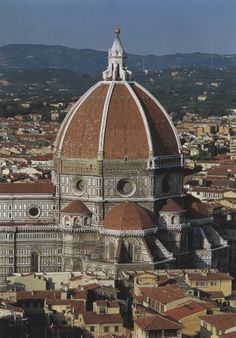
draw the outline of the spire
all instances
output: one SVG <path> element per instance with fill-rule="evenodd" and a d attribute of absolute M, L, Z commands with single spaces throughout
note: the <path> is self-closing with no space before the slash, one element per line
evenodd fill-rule
<path fill-rule="evenodd" d="M 130 80 L 132 79 L 132 75 L 131 71 L 129 71 L 125 65 L 125 62 L 127 58 L 126 54 L 119 36 L 120 34 L 120 28 L 116 26 L 115 31 L 115 38 L 112 47 L 109 49 L 108 54 L 108 65 L 107 69 L 103 73 L 103 79 L 109 81 Z"/>

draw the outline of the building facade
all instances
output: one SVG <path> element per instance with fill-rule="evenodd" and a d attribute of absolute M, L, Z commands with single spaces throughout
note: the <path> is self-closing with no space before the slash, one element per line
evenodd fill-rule
<path fill-rule="evenodd" d="M 8 274 L 15 272 L 42 271 L 84 271 L 119 278 L 121 271 L 133 269 L 138 270 L 174 267 L 218 268 L 227 271 L 228 257 L 228 245 L 214 229 L 212 219 L 203 212 L 204 207 L 201 202 L 185 194 L 183 187 L 183 173 L 184 161 L 177 132 L 168 114 L 155 97 L 132 79 L 132 73 L 126 67 L 126 54 L 120 39 L 120 31 L 117 27 L 113 44 L 108 53 L 108 67 L 103 73 L 103 79 L 88 90 L 71 108 L 61 126 L 55 143 L 52 181 L 42 183 L 0 184 L 0 248 L 1 252 L 0 277 L 3 283 Z"/>

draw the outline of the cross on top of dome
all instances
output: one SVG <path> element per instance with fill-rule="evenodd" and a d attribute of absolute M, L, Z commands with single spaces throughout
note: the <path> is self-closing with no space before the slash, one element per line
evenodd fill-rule
<path fill-rule="evenodd" d="M 132 72 L 128 70 L 126 66 L 125 65 L 125 61 L 127 58 L 126 54 L 119 36 L 121 31 L 118 25 L 115 29 L 115 38 L 111 48 L 109 49 L 108 54 L 108 65 L 107 69 L 103 73 L 103 79 L 107 81 L 123 81 L 128 80 L 128 81 L 132 80 Z"/>

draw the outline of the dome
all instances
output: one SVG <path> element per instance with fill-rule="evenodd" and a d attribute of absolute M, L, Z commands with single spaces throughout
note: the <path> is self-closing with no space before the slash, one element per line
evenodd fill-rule
<path fill-rule="evenodd" d="M 128 159 L 133 160 L 147 160 L 157 156 L 180 155 L 180 145 L 177 133 L 173 124 L 167 113 L 160 103 L 147 90 L 137 83 L 132 80 L 132 75 L 125 65 L 126 56 L 118 35 L 121 30 L 116 30 L 116 36 L 112 47 L 109 51 L 108 61 L 109 61 L 107 70 L 103 74 L 104 81 L 100 81 L 87 91 L 75 104 L 69 112 L 62 124 L 57 137 L 55 145 L 55 156 L 70 159 L 93 159 L 116 160 Z"/>
<path fill-rule="evenodd" d="M 104 219 L 103 225 L 103 229 L 109 230 L 122 231 L 142 231 L 154 228 L 153 222 L 150 217 L 147 213 L 142 207 L 135 203 L 131 202 L 123 202 L 117 206 L 113 207 Z"/>
<path fill-rule="evenodd" d="M 70 202 L 67 206 L 63 208 L 62 213 L 71 214 L 86 214 L 90 213 L 89 209 L 86 207 L 84 203 L 78 200 L 73 200 L 75 201 Z"/>
<path fill-rule="evenodd" d="M 172 199 L 168 199 L 164 204 L 160 210 L 161 214 L 163 212 L 172 212 L 181 213 L 187 211 L 181 207 L 177 202 Z"/>

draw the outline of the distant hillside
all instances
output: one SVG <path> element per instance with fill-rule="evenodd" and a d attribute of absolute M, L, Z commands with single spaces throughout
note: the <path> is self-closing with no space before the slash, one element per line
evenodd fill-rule
<path fill-rule="evenodd" d="M 60 46 L 34 45 L 19 44 L 15 45 L 8 45 L 0 47 L 0 71 L 7 70 L 42 69 L 53 68 L 64 69 L 83 74 L 96 75 L 101 72 L 106 68 L 107 58 L 107 52 L 88 49 L 76 49 Z M 143 69 L 153 70 L 154 71 L 176 67 L 200 67 L 215 68 L 231 66 L 236 66 L 236 54 L 232 55 L 224 55 L 200 53 L 192 53 L 190 54 L 178 54 L 158 56 L 154 55 L 147 55 L 145 56 L 129 54 L 128 64 L 130 69 L 134 71 L 139 71 Z"/>

